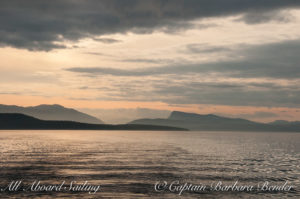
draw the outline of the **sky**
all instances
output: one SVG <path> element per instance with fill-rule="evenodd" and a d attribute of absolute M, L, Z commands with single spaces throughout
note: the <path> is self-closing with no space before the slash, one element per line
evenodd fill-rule
<path fill-rule="evenodd" d="M 58 104 L 83 111 L 110 123 L 121 123 L 142 117 L 154 118 L 165 117 L 174 110 L 204 114 L 214 114 L 230 117 L 240 117 L 256 121 L 265 122 L 276 120 L 300 121 L 300 1 L 296 0 L 171 0 L 154 0 L 150 1 L 140 0 L 53 0 L 49 1 L 29 0 L 1 0 L 0 8 L 0 104 L 31 106 L 42 104 Z"/>

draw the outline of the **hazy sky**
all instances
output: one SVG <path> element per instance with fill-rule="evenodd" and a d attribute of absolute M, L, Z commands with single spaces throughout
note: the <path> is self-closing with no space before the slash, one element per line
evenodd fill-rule
<path fill-rule="evenodd" d="M 174 0 L 170 1 L 162 0 L 147 1 L 139 0 L 109 0 L 105 1 L 53 0 L 49 1 L 31 0 L 1 0 L 0 8 L 0 103 L 21 105 L 58 104 L 82 110 L 100 117 L 105 121 L 111 122 L 126 121 L 139 116 L 158 117 L 161 113 L 164 117 L 172 110 L 178 110 L 205 114 L 210 113 L 234 117 L 241 117 L 259 121 L 270 121 L 278 119 L 293 120 L 300 120 L 300 0 L 294 0 Z M 112 119 L 112 113 L 118 113 L 118 119 Z"/>

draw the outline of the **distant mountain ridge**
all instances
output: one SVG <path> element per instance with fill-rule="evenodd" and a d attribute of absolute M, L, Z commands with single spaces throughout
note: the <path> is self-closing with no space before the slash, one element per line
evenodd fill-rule
<path fill-rule="evenodd" d="M 277 124 L 283 125 L 287 125 L 292 124 L 293 125 L 300 124 L 300 121 L 291 121 L 281 120 L 277 120 L 272 122 L 271 122 L 268 124 L 279 125 Z"/>
<path fill-rule="evenodd" d="M 0 113 L 19 113 L 27 115 L 43 120 L 56 120 L 71 121 L 87 123 L 96 124 L 104 124 L 101 120 L 97 118 L 70 108 L 66 108 L 62 106 L 57 104 L 51 105 L 43 105 L 27 107 L 24 107 L 12 105 L 1 105 L 0 103 Z"/>
<path fill-rule="evenodd" d="M 222 131 L 279 131 L 300 132 L 300 122 L 288 122 L 262 123 L 250 121 L 245 119 L 237 118 L 228 118 L 215 115 L 212 114 L 204 115 L 199 114 L 182 112 L 178 111 L 173 111 L 168 118 L 164 119 L 160 118 L 156 119 L 140 119 L 132 121 L 130 124 L 138 124 L 161 125 L 177 127 L 186 128 L 192 130 Z"/>
<path fill-rule="evenodd" d="M 186 131 L 187 129 L 180 128 L 174 127 L 163 126 L 153 125 L 131 124 L 114 125 L 106 124 L 92 124 L 69 121 L 42 120 L 29 116 L 23 114 L 15 113 L 0 113 L 0 130 L 148 130 L 155 131 L 159 130 L 160 131 Z"/>

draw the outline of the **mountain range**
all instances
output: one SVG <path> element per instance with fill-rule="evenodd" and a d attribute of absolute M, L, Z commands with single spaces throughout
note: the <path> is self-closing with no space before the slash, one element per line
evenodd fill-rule
<path fill-rule="evenodd" d="M 177 111 L 172 111 L 168 118 L 146 119 L 138 119 L 130 122 L 120 127 L 124 129 L 129 128 L 125 125 L 148 125 L 151 130 L 150 126 L 159 126 L 177 128 L 181 129 L 212 131 L 277 131 L 300 132 L 300 121 L 292 122 L 281 120 L 268 123 L 261 123 L 239 118 L 230 118 L 219 116 L 212 114 L 203 115 L 194 113 L 189 113 Z M 36 121 L 31 124 L 36 124 L 38 127 L 30 126 L 30 128 L 56 128 L 54 124 L 57 124 L 60 129 L 68 128 L 75 129 L 75 127 L 86 129 L 90 128 L 103 129 L 105 126 L 85 126 L 88 125 L 98 125 L 103 123 L 100 119 L 78 111 L 74 109 L 66 108 L 60 105 L 43 105 L 28 107 L 24 107 L 9 105 L 0 105 L 0 113 L 2 118 L 0 121 L 0 128 L 3 129 L 4 119 L 11 125 L 10 128 L 14 128 L 13 124 L 17 125 L 16 120 L 20 128 L 27 127 L 22 123 L 20 117 L 27 121 L 34 120 Z M 110 128 L 119 128 L 118 125 L 109 125 L 104 128 L 112 129 Z M 7 114 L 9 113 L 14 113 L 11 115 Z M 69 122 L 76 122 L 74 123 L 67 123 Z M 54 120 L 54 123 L 50 122 Z"/>
<path fill-rule="evenodd" d="M 206 115 L 202 115 L 193 113 L 188 113 L 176 111 L 173 111 L 168 118 L 164 119 L 163 118 L 153 119 L 140 119 L 130 122 L 130 124 L 137 124 L 160 125 L 185 128 L 192 130 L 218 131 L 281 131 L 296 132 L 300 132 L 300 122 L 277 121 L 270 123 L 262 123 L 250 121 L 245 119 L 235 118 L 228 118 L 215 115 L 211 114 Z"/>
<path fill-rule="evenodd" d="M 83 123 L 71 121 L 63 121 L 45 120 L 41 120 L 33 117 L 18 113 L 0 113 L 0 130 L 149 130 L 154 131 L 158 130 L 161 131 L 183 131 L 188 130 L 182 128 L 162 126 L 153 125 L 133 124 L 112 125 L 108 124 L 93 124 Z"/>
<path fill-rule="evenodd" d="M 0 113 L 19 113 L 34 117 L 43 120 L 52 120 L 71 121 L 94 124 L 104 124 L 101 120 L 97 118 L 70 108 L 66 108 L 60 105 L 55 104 L 53 105 L 41 105 L 37 106 L 25 107 L 10 105 L 1 105 L 0 103 Z"/>

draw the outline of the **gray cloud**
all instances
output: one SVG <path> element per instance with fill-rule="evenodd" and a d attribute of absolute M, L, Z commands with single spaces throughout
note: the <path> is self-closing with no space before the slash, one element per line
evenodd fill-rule
<path fill-rule="evenodd" d="M 113 75 L 116 76 L 138 76 L 151 75 L 152 71 L 148 69 L 146 70 L 136 71 L 117 69 L 112 68 L 96 67 L 84 67 L 86 68 L 78 67 L 75 67 L 71 68 L 67 68 L 66 70 L 68 71 L 80 73 L 95 74 Z"/>
<path fill-rule="evenodd" d="M 108 57 L 112 58 L 116 56 L 112 55 L 100 52 L 84 52 L 83 54 L 91 55 L 98 56 Z"/>
<path fill-rule="evenodd" d="M 259 10 L 255 12 L 250 12 L 243 15 L 241 18 L 237 19 L 237 21 L 243 21 L 248 24 L 267 23 L 265 22 L 274 21 L 284 23 L 291 21 L 293 18 L 289 13 L 282 11 L 278 11 L 260 12 Z"/>
<path fill-rule="evenodd" d="M 106 54 L 97 52 L 85 52 L 84 54 L 92 55 L 101 56 L 108 56 Z"/>
<path fill-rule="evenodd" d="M 122 41 L 120 40 L 118 40 L 110 38 L 94 38 L 94 40 L 100 42 L 108 44 L 117 43 Z"/>
<path fill-rule="evenodd" d="M 82 38 L 99 36 L 107 34 L 133 32 L 142 34 L 152 32 L 158 30 L 172 33 L 178 30 L 194 27 L 190 21 L 196 19 L 204 19 L 210 17 L 216 17 L 246 14 L 242 20 L 253 23 L 261 21 L 256 16 L 250 13 L 275 13 L 273 14 L 268 14 L 268 17 L 263 16 L 265 22 L 267 18 L 278 18 L 277 11 L 289 8 L 296 8 L 300 6 L 300 1 L 296 0 L 266 0 L 262 1 L 246 0 L 242 2 L 239 0 L 188 0 L 190 1 L 178 0 L 169 1 L 161 0 L 146 1 L 140 0 L 104 0 L 100 1 L 92 0 L 53 0 L 49 1 L 31 0 L 22 1 L 16 0 L 4 0 L 0 2 L 0 40 L 1 46 L 10 46 L 18 48 L 23 48 L 31 50 L 42 50 L 47 51 L 57 48 L 65 48 L 64 45 L 57 43 L 67 40 L 72 41 L 76 41 Z"/>
<path fill-rule="evenodd" d="M 254 78 L 260 77 L 279 78 L 300 78 L 300 57 L 298 52 L 300 52 L 300 40 L 295 40 L 293 41 L 284 41 L 284 42 L 252 46 L 247 46 L 241 49 L 237 49 L 234 53 L 236 57 L 244 57 L 233 61 L 223 61 L 201 64 L 177 64 L 158 67 L 141 68 L 128 70 L 122 69 L 99 67 L 76 67 L 65 69 L 69 71 L 80 73 L 98 75 L 131 76 L 147 76 L 154 75 L 177 74 L 181 74 L 198 73 L 202 74 L 217 73 L 223 76 L 233 77 Z M 207 51 L 216 51 L 223 50 L 223 48 L 216 48 L 218 49 L 212 48 Z M 205 50 L 200 48 L 200 51 Z M 192 50 L 195 52 L 199 50 Z"/>
<path fill-rule="evenodd" d="M 124 59 L 120 61 L 125 62 L 141 63 L 147 63 L 158 64 L 162 64 L 167 63 L 174 62 L 174 60 L 168 59 L 149 59 L 143 58 L 140 58 L 136 59 Z"/>
<path fill-rule="evenodd" d="M 189 44 L 187 45 L 186 46 L 186 52 L 189 53 L 194 53 L 198 54 L 199 53 L 214 53 L 227 52 L 231 52 L 232 50 L 231 48 L 223 46 L 212 46 L 201 44 Z"/>
<path fill-rule="evenodd" d="M 118 101 L 118 100 L 133 101 L 160 101 L 170 105 L 174 104 L 178 105 L 191 104 L 210 104 L 221 105 L 244 106 L 290 107 L 299 107 L 300 95 L 300 88 L 293 84 L 299 85 L 299 81 L 297 82 L 289 81 L 284 84 L 279 83 L 276 79 L 263 83 L 249 82 L 241 80 L 237 82 L 223 81 L 207 82 L 202 82 L 200 77 L 190 75 L 186 76 L 176 75 L 176 79 L 171 76 L 165 76 L 161 78 L 151 78 L 147 77 L 143 78 L 119 78 L 116 80 L 109 83 L 109 88 L 95 87 L 89 87 L 93 92 L 101 94 L 97 99 L 102 100 L 104 99 Z"/>
<path fill-rule="evenodd" d="M 208 104 L 242 106 L 268 106 L 266 107 L 274 106 L 295 107 L 299 107 L 300 95 L 300 88 L 293 89 L 293 87 L 285 86 L 278 86 L 277 90 L 272 88 L 274 86 L 268 87 L 267 83 L 263 89 L 260 87 L 253 87 L 251 83 L 250 84 L 241 82 L 236 84 L 220 83 L 213 83 L 191 82 L 184 82 L 186 83 L 174 84 L 164 84 L 156 85 L 154 91 L 152 92 L 152 96 L 160 96 L 161 99 L 168 103 L 195 104 Z"/>

